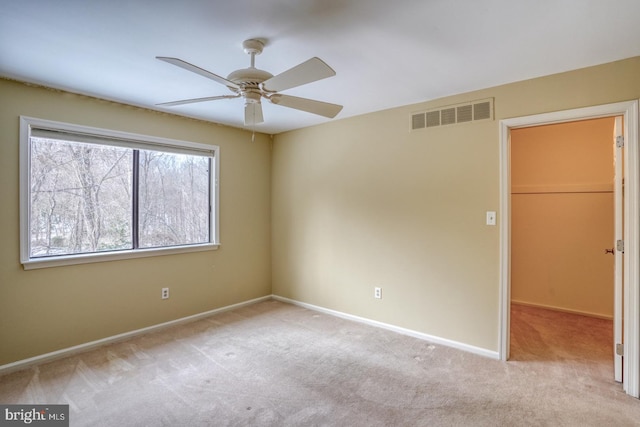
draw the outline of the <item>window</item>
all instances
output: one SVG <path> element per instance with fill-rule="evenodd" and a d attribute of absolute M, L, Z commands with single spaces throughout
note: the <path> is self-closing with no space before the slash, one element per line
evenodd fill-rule
<path fill-rule="evenodd" d="M 175 253 L 216 249 L 219 243 L 217 221 L 219 147 L 202 144 L 86 127 L 25 117 L 21 117 L 21 261 L 26 269 Z"/>

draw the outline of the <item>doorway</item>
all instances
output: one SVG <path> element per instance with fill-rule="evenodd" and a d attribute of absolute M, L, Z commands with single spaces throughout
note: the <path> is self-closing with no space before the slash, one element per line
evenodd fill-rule
<path fill-rule="evenodd" d="M 622 275 L 624 283 L 624 298 L 620 298 L 624 305 L 616 316 L 624 317 L 624 331 L 622 353 L 624 354 L 622 376 L 624 391 L 635 397 L 639 397 L 640 373 L 638 357 L 640 353 L 638 332 L 640 331 L 639 297 L 638 222 L 638 101 L 619 103 L 510 119 L 500 120 L 501 190 L 500 200 L 501 224 L 500 253 L 501 259 L 500 312 L 499 351 L 501 360 L 509 360 L 510 311 L 511 307 L 511 193 L 511 168 L 510 158 L 511 152 L 510 138 L 512 129 L 615 116 L 624 116 L 623 132 L 625 139 L 624 161 L 625 165 L 624 178 L 626 183 L 624 207 L 624 252 L 621 256 L 625 267 Z"/>
<path fill-rule="evenodd" d="M 614 116 L 587 120 L 513 129 L 511 135 L 511 302 L 519 304 L 613 320 L 614 296 L 614 252 L 604 252 L 611 249 L 614 241 L 614 168 L 613 132 L 615 125 Z"/>
<path fill-rule="evenodd" d="M 511 129 L 511 278 L 510 359 L 554 361 L 571 369 L 589 359 L 593 374 L 600 381 L 609 381 L 613 367 L 614 259 L 618 255 L 611 249 L 614 238 L 614 141 L 615 117 L 606 117 L 579 121 Z"/>

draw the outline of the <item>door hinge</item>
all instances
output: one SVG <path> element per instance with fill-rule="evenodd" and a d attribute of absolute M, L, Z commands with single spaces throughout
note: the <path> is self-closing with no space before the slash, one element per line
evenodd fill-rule
<path fill-rule="evenodd" d="M 624 252 L 624 240 L 617 240 L 616 243 L 616 249 L 620 252 Z"/>
<path fill-rule="evenodd" d="M 617 343 L 615 347 L 616 353 L 619 356 L 623 356 L 624 354 L 624 344 Z"/>
<path fill-rule="evenodd" d="M 624 147 L 624 136 L 620 135 L 621 136 L 616 136 L 616 145 L 619 149 L 620 148 Z"/>

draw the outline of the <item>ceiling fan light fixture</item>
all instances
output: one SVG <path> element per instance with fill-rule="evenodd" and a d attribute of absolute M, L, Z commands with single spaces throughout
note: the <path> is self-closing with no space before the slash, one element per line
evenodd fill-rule
<path fill-rule="evenodd" d="M 258 90 L 248 90 L 242 93 L 245 99 L 245 104 L 247 104 L 260 103 L 262 95 L 261 94 Z"/>

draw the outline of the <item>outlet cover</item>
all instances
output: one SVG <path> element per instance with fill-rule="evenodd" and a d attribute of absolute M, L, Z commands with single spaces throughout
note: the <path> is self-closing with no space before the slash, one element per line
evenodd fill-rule
<path fill-rule="evenodd" d="M 375 287 L 374 290 L 374 298 L 379 299 L 383 298 L 381 293 L 382 291 L 380 287 Z"/>
<path fill-rule="evenodd" d="M 163 299 L 168 299 L 169 297 L 169 288 L 162 288 L 161 297 Z"/>

